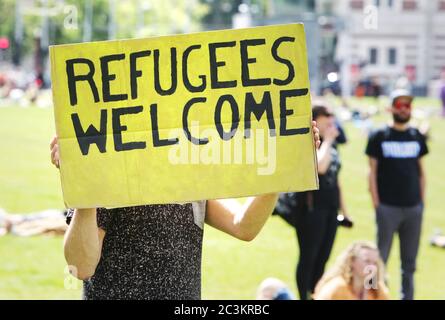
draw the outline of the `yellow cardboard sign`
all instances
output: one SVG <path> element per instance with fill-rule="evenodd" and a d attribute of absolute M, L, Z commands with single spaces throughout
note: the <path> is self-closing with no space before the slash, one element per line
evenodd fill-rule
<path fill-rule="evenodd" d="M 50 46 L 52 82 L 56 128 L 60 150 L 60 172 L 65 205 L 74 208 L 101 207 L 119 207 L 149 204 L 159 204 L 256 195 L 264 193 L 312 190 L 318 188 L 314 146 L 311 125 L 311 112 L 305 36 L 302 23 L 233 30 L 217 31 L 142 39 Z"/>

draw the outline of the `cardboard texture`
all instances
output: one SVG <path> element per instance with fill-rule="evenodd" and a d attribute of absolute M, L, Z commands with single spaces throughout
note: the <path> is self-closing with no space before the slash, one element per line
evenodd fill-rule
<path fill-rule="evenodd" d="M 60 150 L 60 173 L 65 205 L 72 208 L 111 207 L 186 202 L 199 200 L 251 196 L 265 193 L 313 190 L 318 188 L 315 151 L 311 126 L 311 108 L 304 27 L 301 23 L 233 30 L 227 30 L 151 38 L 51 46 L 50 51 L 55 120 Z"/>

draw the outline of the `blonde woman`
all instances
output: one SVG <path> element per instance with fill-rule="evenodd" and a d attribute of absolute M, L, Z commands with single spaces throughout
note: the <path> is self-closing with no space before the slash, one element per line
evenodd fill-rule
<path fill-rule="evenodd" d="M 389 299 L 388 290 L 383 280 L 385 276 L 384 265 L 377 248 L 373 243 L 362 242 L 356 242 L 349 246 L 338 258 L 334 266 L 326 272 L 316 286 L 313 297 L 316 300 L 385 300 Z"/>

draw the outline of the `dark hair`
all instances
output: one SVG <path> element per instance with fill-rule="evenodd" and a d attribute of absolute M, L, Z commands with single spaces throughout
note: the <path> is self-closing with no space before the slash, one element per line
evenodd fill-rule
<path fill-rule="evenodd" d="M 334 115 L 329 108 L 323 105 L 314 105 L 312 109 L 312 117 L 315 121 L 318 117 L 322 116 L 329 117 L 335 116 Z"/>

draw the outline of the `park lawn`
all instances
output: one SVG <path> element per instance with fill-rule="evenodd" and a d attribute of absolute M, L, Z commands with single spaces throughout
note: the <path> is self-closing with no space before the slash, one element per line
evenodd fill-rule
<path fill-rule="evenodd" d="M 49 141 L 54 132 L 52 109 L 6 107 L 0 109 L 0 207 L 12 213 L 23 213 L 52 208 L 63 208 L 59 177 L 49 160 Z M 298 253 L 295 232 L 278 217 L 272 217 L 258 237 L 250 243 L 241 242 L 209 227 L 205 228 L 203 256 L 203 277 L 202 295 L 203 299 L 254 299 L 257 286 L 265 277 L 274 276 L 286 281 L 295 293 L 294 276 Z M 0 237 L 0 299 L 79 299 L 81 291 L 81 283 L 67 275 L 62 250 L 62 238 L 42 236 L 26 238 Z M 429 146 L 432 153 L 426 158 L 428 181 L 427 201 L 421 246 L 416 277 L 416 296 L 420 299 L 445 299 L 445 270 L 445 250 L 429 246 L 429 237 L 437 227 L 445 231 L 445 215 L 441 207 L 441 197 L 445 187 L 445 172 L 441 162 L 445 156 L 445 130 L 442 119 L 435 118 L 431 120 L 432 136 Z M 375 228 L 374 217 L 366 184 L 367 160 L 363 153 L 367 136 L 351 124 L 346 124 L 349 143 L 340 149 L 343 165 L 341 177 L 348 208 L 356 223 L 352 230 L 340 228 L 329 264 L 333 262 L 338 253 L 353 241 L 363 239 L 374 240 Z M 398 246 L 397 240 L 394 245 L 388 268 L 391 293 L 392 298 L 397 299 L 400 285 Z M 418 104 L 438 105 L 437 101 L 419 99 Z M 378 116 L 379 121 L 385 120 L 386 116 Z"/>

